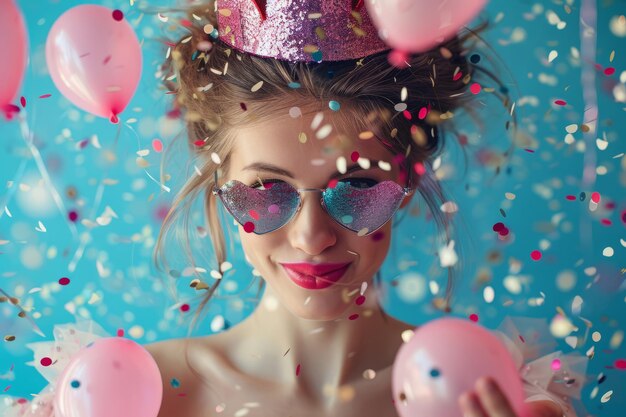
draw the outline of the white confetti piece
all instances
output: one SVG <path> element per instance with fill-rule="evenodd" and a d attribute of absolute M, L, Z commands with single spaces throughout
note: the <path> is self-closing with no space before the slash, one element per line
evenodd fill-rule
<path fill-rule="evenodd" d="M 565 132 L 572 134 L 577 132 L 578 130 L 578 125 L 576 124 L 571 124 L 567 126 L 566 126 L 565 130 L 567 131 Z"/>
<path fill-rule="evenodd" d="M 614 249 L 611 247 L 605 247 L 602 252 L 603 256 L 608 257 L 612 257 L 614 254 Z"/>
<path fill-rule="evenodd" d="M 150 152 L 148 149 L 143 149 L 138 151 L 137 150 L 136 154 L 141 157 L 148 156 Z"/>
<path fill-rule="evenodd" d="M 310 127 L 311 127 L 311 130 L 316 130 L 319 126 L 323 120 L 324 116 L 325 115 L 321 112 L 318 112 L 314 117 L 312 120 Z"/>
<path fill-rule="evenodd" d="M 367 158 L 361 157 L 360 156 L 357 160 L 358 165 L 363 169 L 369 169 L 371 165 L 371 161 Z"/>
<path fill-rule="evenodd" d="M 345 174 L 347 170 L 347 162 L 345 157 L 341 156 L 337 158 L 336 163 L 337 171 L 342 174 Z"/>
<path fill-rule="evenodd" d="M 37 227 L 34 229 L 40 232 L 44 232 L 44 234 L 47 230 L 41 221 L 38 221 L 38 227 Z"/>
<path fill-rule="evenodd" d="M 451 201 L 446 201 L 448 202 L 443 203 L 440 208 L 441 211 L 447 213 L 453 213 L 458 212 L 458 207 L 456 203 Z"/>
<path fill-rule="evenodd" d="M 439 248 L 439 255 L 441 268 L 442 267 L 454 266 L 458 262 L 458 257 L 456 251 L 454 250 L 455 242 L 456 241 L 452 240 L 447 244 L 449 245 Z"/>
<path fill-rule="evenodd" d="M 440 156 L 436 158 L 433 163 L 433 170 L 436 171 L 441 165 L 441 160 L 442 162 L 441 156 Z"/>
<path fill-rule="evenodd" d="M 553 62 L 558 56 L 558 52 L 555 50 L 551 50 L 548 57 L 548 62 Z"/>
<path fill-rule="evenodd" d="M 221 164 L 221 160 L 218 154 L 214 152 L 212 152 L 211 155 L 211 160 L 216 164 Z"/>
<path fill-rule="evenodd" d="M 597 139 L 596 140 L 596 146 L 597 146 L 599 150 L 606 150 L 608 146 L 608 141 L 599 138 Z"/>
<path fill-rule="evenodd" d="M 609 390 L 609 391 L 602 395 L 601 399 L 601 403 L 605 403 L 609 401 L 610 400 L 613 393 L 613 390 Z"/>
<path fill-rule="evenodd" d="M 4 211 L 8 217 L 12 217 L 12 215 L 7 206 L 5 206 L 4 209 Z"/>
<path fill-rule="evenodd" d="M 221 279 L 223 277 L 221 273 L 220 272 L 215 270 L 211 270 L 210 275 L 213 278 L 217 279 Z"/>
<path fill-rule="evenodd" d="M 381 161 L 383 160 L 379 161 L 378 162 L 378 167 L 383 170 L 386 171 L 391 171 L 391 164 L 385 161 Z"/>
<path fill-rule="evenodd" d="M 233 265 L 229 262 L 228 261 L 224 261 L 220 266 L 220 271 L 225 272 L 231 269 Z"/>
<path fill-rule="evenodd" d="M 316 135 L 317 139 L 324 139 L 329 136 L 332 131 L 332 126 L 331 124 L 327 124 L 323 126 L 316 132 Z"/>
<path fill-rule="evenodd" d="M 483 291 L 483 297 L 486 303 L 492 303 L 495 297 L 495 292 L 492 286 L 486 286 Z"/>
<path fill-rule="evenodd" d="M 197 91 L 201 92 L 205 92 L 212 88 L 213 84 L 214 83 L 210 83 L 204 86 L 198 87 L 197 86 Z"/>
<path fill-rule="evenodd" d="M 408 91 L 406 87 L 402 87 L 401 92 L 401 101 L 406 101 L 406 100 L 408 96 Z"/>
<path fill-rule="evenodd" d="M 202 173 L 198 167 L 194 164 L 194 169 L 197 175 L 200 177 L 202 176 Z"/>

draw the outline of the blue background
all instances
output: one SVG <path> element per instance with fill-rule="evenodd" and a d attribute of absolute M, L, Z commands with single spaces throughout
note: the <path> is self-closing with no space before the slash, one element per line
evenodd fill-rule
<path fill-rule="evenodd" d="M 490 129 L 483 135 L 468 122 L 464 129 L 469 138 L 467 174 L 457 144 L 444 154 L 439 171 L 449 196 L 460 207 L 456 220 L 461 238 L 456 244 L 465 261 L 455 297 L 454 314 L 462 317 L 477 314 L 481 323 L 494 329 L 505 315 L 543 317 L 550 323 L 560 312 L 577 328 L 571 335 L 580 337 L 577 351 L 583 354 L 595 348 L 582 398 L 591 415 L 618 417 L 625 408 L 626 371 L 614 367 L 617 359 L 626 359 L 623 337 L 626 313 L 624 223 L 626 173 L 624 103 L 616 100 L 618 90 L 624 91 L 624 34 L 610 26 L 626 9 L 623 1 L 598 1 L 597 42 L 594 63 L 576 57 L 581 38 L 580 1 L 529 1 L 490 2 L 486 12 L 494 26 L 484 35 L 508 70 L 501 74 L 515 99 L 518 124 L 517 147 L 507 169 L 496 175 L 489 157 L 506 148 L 506 110 L 484 90 L 482 111 Z M 185 336 L 197 295 L 188 284 L 191 279 L 183 261 L 175 298 L 171 296 L 151 265 L 151 254 L 162 218 L 177 188 L 166 194 L 148 175 L 158 178 L 161 155 L 150 146 L 156 137 L 166 144 L 184 133 L 181 122 L 167 117 L 171 99 L 160 86 L 159 67 L 166 49 L 158 38 L 177 39 L 182 33 L 172 14 L 168 23 L 139 10 L 139 3 L 108 1 L 99 4 L 122 10 L 143 43 L 143 75 L 136 93 L 117 126 L 80 110 L 63 97 L 50 78 L 45 64 L 45 40 L 50 27 L 63 12 L 83 1 L 18 1 L 26 20 L 30 43 L 29 64 L 19 95 L 27 98 L 26 119 L 52 183 L 45 183 L 16 121 L 0 123 L 0 288 L 18 300 L 47 337 L 38 336 L 29 321 L 17 317 L 18 308 L 7 302 L 0 304 L 0 328 L 3 336 L 12 335 L 17 339 L 3 342 L 0 359 L 0 393 L 29 398 L 47 383 L 27 362 L 33 359 L 27 343 L 52 339 L 53 324 L 73 322 L 75 316 L 94 319 L 112 335 L 119 329 L 140 343 Z M 430 308 L 432 283 L 445 288 L 446 271 L 438 266 L 432 225 L 421 216 L 403 218 L 382 271 L 388 294 L 384 305 L 390 314 L 417 325 L 439 315 Z M 239 323 L 254 307 L 255 285 L 245 296 L 216 300 L 193 335 L 208 334 L 220 328 L 218 318 L 223 317 L 230 326 Z M 224 276 L 223 295 L 244 292 L 254 276 L 235 240 L 236 253 L 230 255 L 233 269 Z M 587 143 L 579 128 L 567 144 L 565 126 L 584 123 L 584 88 L 596 91 L 599 112 L 595 136 Z M 89 228 L 81 222 L 101 216 L 109 207 L 116 215 L 109 225 Z M 499 240 L 491 226 L 503 221 L 512 233 L 506 241 Z M 596 65 L 594 86 L 581 81 L 581 68 Z M 583 184 L 583 169 L 586 164 L 598 173 L 593 184 Z M 150 149 L 145 170 L 136 164 L 137 150 Z M 599 191 L 602 199 L 596 210 L 590 210 L 590 194 Z M 494 289 L 495 297 L 491 303 L 482 296 L 486 285 Z M 63 210 L 56 206 L 50 189 L 54 188 L 62 198 Z M 70 223 L 67 213 L 73 209 L 80 215 L 77 223 Z M 608 141 L 608 147 L 601 151 L 595 144 L 596 137 Z M 529 258 L 532 250 L 543 251 L 539 262 Z M 591 395 L 601 371 L 607 377 Z M 206 282 L 212 281 L 208 271 L 218 267 L 206 262 Z M 193 308 L 185 314 L 178 307 L 189 301 Z M 558 347 L 567 352 L 574 350 L 561 339 Z M 604 404 L 599 399 L 613 389 L 612 398 Z M 549 63 L 549 51 L 558 50 L 558 57 Z M 62 287 L 57 280 L 68 276 L 70 284 Z M 616 68 L 611 76 L 602 72 L 607 66 Z M 602 254 L 606 247 L 614 248 L 612 257 Z M 567 101 L 566 107 L 553 104 L 558 99 Z M 557 19 L 566 23 L 561 30 L 554 23 Z M 40 220 L 47 232 L 36 231 Z M 506 199 L 505 193 L 515 193 L 515 200 Z M 161 0 L 150 5 L 168 5 Z"/>

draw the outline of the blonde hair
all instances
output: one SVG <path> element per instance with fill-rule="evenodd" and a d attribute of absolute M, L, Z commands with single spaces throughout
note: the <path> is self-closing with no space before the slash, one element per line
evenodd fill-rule
<path fill-rule="evenodd" d="M 158 270 L 169 274 L 166 244 L 173 237 L 181 240 L 192 266 L 196 266 L 189 241 L 189 220 L 192 202 L 202 195 L 205 218 L 217 266 L 222 265 L 227 259 L 223 229 L 218 218 L 217 201 L 211 192 L 215 186 L 214 174 L 228 172 L 234 140 L 234 129 L 237 125 L 256 123 L 302 102 L 323 104 L 336 99 L 342 106 L 339 119 L 360 132 L 368 131 L 383 139 L 381 143 L 402 159 L 400 167 L 408 185 L 415 186 L 427 204 L 438 229 L 443 231 L 450 242 L 450 218 L 438 208 L 447 200 L 433 170 L 432 162 L 444 149 L 445 129 L 449 128 L 456 133 L 452 123 L 452 115 L 460 107 L 482 127 L 482 123 L 473 108 L 474 95 L 468 92 L 469 84 L 483 77 L 503 85 L 493 73 L 468 61 L 467 52 L 480 38 L 477 33 L 488 27 L 486 23 L 431 50 L 411 57 L 407 69 L 398 69 L 390 65 L 384 52 L 356 60 L 318 63 L 288 62 L 258 57 L 237 51 L 206 34 L 204 29 L 208 23 L 217 29 L 215 4 L 211 1 L 187 11 L 191 25 L 184 25 L 190 33 L 172 45 L 162 69 L 166 87 L 175 95 L 174 106 L 184 117 L 188 133 L 187 145 L 202 175 L 192 175 L 177 194 L 161 228 L 152 258 Z M 199 276 L 190 285 L 206 290 L 194 316 L 191 327 L 216 291 L 222 280 L 217 278 L 210 287 Z M 409 120 L 401 110 L 394 109 L 404 87 L 408 94 L 403 103 L 412 115 L 424 107 L 430 108 L 425 120 Z M 455 279 L 453 268 L 448 266 L 448 280 L 445 298 L 435 299 L 436 307 L 448 312 Z M 509 104 L 508 90 L 502 88 L 493 92 L 506 108 Z M 420 161 L 427 171 L 419 177 L 412 167 Z M 161 172 L 163 180 L 167 158 L 164 158 Z M 211 43 L 211 50 L 197 50 L 205 47 L 207 41 Z M 254 91 L 253 87 L 262 81 L 262 87 Z M 182 220 L 182 231 L 174 226 Z"/>

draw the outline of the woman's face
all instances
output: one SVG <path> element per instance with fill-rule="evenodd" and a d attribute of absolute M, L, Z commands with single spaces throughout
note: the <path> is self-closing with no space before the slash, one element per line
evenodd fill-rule
<path fill-rule="evenodd" d="M 387 255 L 391 234 L 391 220 L 371 235 L 362 236 L 339 225 L 326 213 L 320 203 L 321 194 L 317 192 L 302 192 L 302 208 L 291 221 L 277 230 L 261 235 L 246 232 L 242 226 L 238 226 L 243 248 L 249 261 L 271 287 L 281 303 L 298 317 L 315 320 L 333 320 L 342 316 L 365 281 L 371 287 L 373 278 Z M 270 179 L 284 181 L 297 188 L 326 188 L 331 179 L 362 178 L 379 182 L 390 180 L 398 182 L 399 167 L 392 161 L 394 155 L 374 138 L 366 140 L 359 139 L 359 131 L 333 132 L 324 139 L 318 139 L 316 135 L 330 120 L 332 111 L 328 110 L 316 130 L 311 128 L 315 113 L 309 113 L 293 119 L 288 115 L 246 128 L 238 128 L 227 178 L 220 180 L 220 185 L 233 178 L 249 186 L 259 181 L 266 184 Z M 295 284 L 280 263 L 350 263 L 341 280 L 324 289 L 307 289 Z M 390 168 L 387 172 L 373 162 L 368 170 L 358 170 L 342 175 L 338 174 L 337 159 L 344 156 L 348 167 L 354 164 L 351 158 L 353 152 L 372 161 L 382 160 L 388 162 Z M 290 176 L 258 168 L 246 168 L 259 163 L 274 166 L 291 174 Z M 409 202 L 410 197 L 404 197 L 401 208 Z M 346 293 L 357 293 L 348 300 Z M 301 142 L 304 133 L 307 139 L 305 143 Z M 374 182 L 363 182 L 365 187 Z"/>

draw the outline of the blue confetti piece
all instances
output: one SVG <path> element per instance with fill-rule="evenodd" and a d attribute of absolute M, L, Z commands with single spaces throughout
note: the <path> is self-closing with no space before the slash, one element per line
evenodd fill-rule
<path fill-rule="evenodd" d="M 173 388 L 178 388 L 180 386 L 180 382 L 175 378 L 173 378 L 170 383 Z"/>
<path fill-rule="evenodd" d="M 334 111 L 339 111 L 340 109 L 340 103 L 336 101 L 332 100 L 329 103 L 329 108 Z"/>
<path fill-rule="evenodd" d="M 72 380 L 71 382 L 71 386 L 72 388 L 76 388 L 80 387 L 80 382 L 77 380 Z"/>

